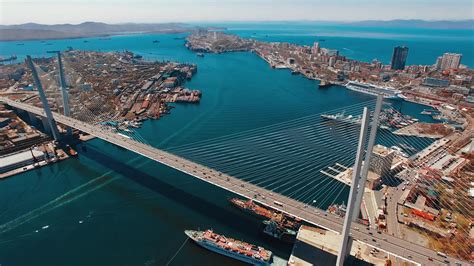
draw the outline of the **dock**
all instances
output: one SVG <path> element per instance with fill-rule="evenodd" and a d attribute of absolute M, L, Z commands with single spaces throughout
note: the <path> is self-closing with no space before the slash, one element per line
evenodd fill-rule
<path fill-rule="evenodd" d="M 329 166 L 325 169 L 324 170 L 320 170 L 320 174 L 321 173 L 327 176 L 345 184 L 349 186 L 350 186 L 351 182 L 351 168 L 350 168 L 339 163 L 335 163 L 333 166 Z"/>
<path fill-rule="evenodd" d="M 341 235 L 318 228 L 302 225 L 298 231 L 297 238 L 288 262 L 288 266 L 299 266 L 322 265 L 335 265 L 341 239 Z M 389 255 L 381 251 L 373 252 L 374 248 L 368 245 L 355 241 L 350 252 L 351 256 L 349 260 L 360 265 L 384 265 Z"/>

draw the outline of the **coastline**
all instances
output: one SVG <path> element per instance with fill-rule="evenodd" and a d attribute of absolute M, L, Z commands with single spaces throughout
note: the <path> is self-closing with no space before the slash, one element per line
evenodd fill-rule
<path fill-rule="evenodd" d="M 55 150 L 57 154 L 54 158 L 46 158 L 43 160 L 14 169 L 0 174 L 0 181 L 14 176 L 20 174 L 43 167 L 49 165 L 63 161 L 74 157 L 76 156 L 68 154 L 63 148 L 59 148 Z M 76 146 L 76 145 L 85 143 L 88 141 L 95 139 L 95 137 L 91 135 L 80 134 L 73 145 Z M 50 144 L 55 145 L 50 142 L 47 142 L 42 145 Z M 16 152 L 23 152 L 28 150 L 21 150 Z M 8 156 L 16 153 L 12 153 L 7 155 Z"/>
<path fill-rule="evenodd" d="M 69 40 L 76 39 L 99 38 L 103 37 L 126 36 L 140 35 L 153 34 L 179 34 L 190 33 L 194 31 L 195 30 L 188 30 L 180 31 L 176 30 L 178 31 L 166 31 L 160 32 L 162 31 L 152 32 L 129 32 L 115 33 L 93 34 L 89 35 L 71 36 L 60 37 L 60 36 L 56 37 L 36 38 L 29 38 L 7 39 L 1 39 L 0 37 L 0 42 L 13 42 L 32 41 L 36 41 L 59 40 Z"/>

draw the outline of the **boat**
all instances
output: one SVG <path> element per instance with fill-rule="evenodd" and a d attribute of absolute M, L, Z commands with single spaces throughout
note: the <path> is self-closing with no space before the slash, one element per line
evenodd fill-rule
<path fill-rule="evenodd" d="M 157 40 L 154 40 L 153 43 L 159 43 L 161 41 Z"/>
<path fill-rule="evenodd" d="M 299 71 L 295 70 L 294 70 L 290 73 L 293 75 L 298 75 L 301 73 Z"/>
<path fill-rule="evenodd" d="M 66 147 L 68 150 L 68 152 L 71 156 L 76 157 L 78 154 L 73 148 L 68 145 L 66 145 Z"/>
<path fill-rule="evenodd" d="M 424 110 L 420 113 L 424 115 L 430 115 L 437 114 L 441 113 L 437 110 L 431 109 L 422 109 Z"/>
<path fill-rule="evenodd" d="M 229 200 L 234 206 L 241 210 L 258 218 L 268 220 L 268 219 L 273 220 L 278 222 L 286 228 L 293 229 L 298 229 L 301 224 L 301 220 L 297 218 L 273 210 L 259 205 L 251 200 L 246 201 L 241 199 L 233 198 Z"/>
<path fill-rule="evenodd" d="M 257 217 L 257 218 L 266 219 L 271 219 L 273 218 L 273 214 L 274 212 L 268 209 L 263 207 L 256 204 L 251 200 L 245 201 L 237 198 L 233 198 L 229 200 L 233 205 L 234 206 L 243 211 Z"/>
<path fill-rule="evenodd" d="M 372 84 L 356 82 L 354 81 L 350 81 L 344 86 L 347 88 L 351 90 L 371 95 L 376 96 L 381 95 L 386 99 L 402 99 L 407 98 L 401 94 L 401 91 L 390 88 L 386 88 L 377 86 Z"/>
<path fill-rule="evenodd" d="M 204 57 L 204 54 L 202 53 L 197 53 L 197 56 L 200 57 Z"/>
<path fill-rule="evenodd" d="M 213 230 L 200 231 L 190 230 L 185 230 L 185 234 L 196 243 L 200 246 L 216 253 L 247 263 L 254 265 L 269 265 L 272 258 L 272 252 L 261 247 L 241 241 L 226 237 L 213 232 Z"/>
<path fill-rule="evenodd" d="M 402 143 L 398 144 L 400 145 L 400 147 L 408 151 L 416 152 L 418 150 L 412 146 L 408 144 Z"/>
<path fill-rule="evenodd" d="M 13 55 L 7 58 L 4 58 L 0 57 L 0 62 L 4 62 L 13 61 L 17 59 L 17 56 Z"/>
<path fill-rule="evenodd" d="M 287 228 L 284 226 L 273 220 L 266 220 L 262 222 L 263 228 L 262 232 L 266 235 L 284 242 L 289 243 L 293 243 L 296 239 L 297 232 L 294 230 Z"/>
<path fill-rule="evenodd" d="M 346 116 L 344 112 L 340 112 L 342 113 L 332 114 L 322 114 L 321 117 L 325 119 L 339 121 L 337 122 L 342 122 L 352 124 L 361 124 L 362 119 L 361 116 L 357 116 L 347 115 Z"/>
<path fill-rule="evenodd" d="M 398 152 L 402 152 L 402 149 L 400 147 L 396 146 L 391 146 L 390 149 L 391 149 Z"/>
<path fill-rule="evenodd" d="M 332 83 L 326 80 L 321 80 L 319 84 L 319 88 L 321 89 L 326 88 L 332 86 Z"/>

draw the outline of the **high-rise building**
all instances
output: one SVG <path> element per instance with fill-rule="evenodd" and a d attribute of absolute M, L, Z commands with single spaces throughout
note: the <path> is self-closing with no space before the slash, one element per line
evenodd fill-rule
<path fill-rule="evenodd" d="M 313 46 L 311 50 L 311 53 L 315 55 L 317 55 L 318 54 L 320 50 L 320 46 L 319 42 L 314 42 Z"/>
<path fill-rule="evenodd" d="M 394 49 L 391 62 L 391 69 L 394 70 L 403 70 L 405 67 L 407 57 L 408 53 L 408 47 L 402 46 L 398 46 L 394 48 Z"/>
<path fill-rule="evenodd" d="M 436 69 L 441 69 L 441 66 L 443 57 L 441 56 L 439 56 L 436 61 L 435 66 Z"/>
<path fill-rule="evenodd" d="M 382 63 L 376 59 L 372 60 L 372 66 L 376 69 L 381 69 L 382 67 Z"/>
<path fill-rule="evenodd" d="M 329 64 L 327 64 L 331 67 L 335 67 L 334 66 L 336 62 L 336 58 L 335 56 L 331 56 L 329 59 Z"/>
<path fill-rule="evenodd" d="M 380 145 L 375 145 L 373 148 L 373 152 L 372 157 L 370 163 L 369 169 L 373 172 L 381 176 L 382 177 L 384 177 L 390 172 L 393 159 L 395 154 L 394 151 L 384 146 Z"/>
<path fill-rule="evenodd" d="M 445 70 L 451 69 L 455 69 L 459 68 L 461 62 L 462 56 L 461 54 L 449 53 L 445 53 L 441 58 L 438 66 L 438 62 L 437 60 L 437 65 L 438 69 Z"/>
<path fill-rule="evenodd" d="M 326 54 L 329 56 L 337 56 L 339 55 L 339 51 L 334 49 L 326 49 Z"/>

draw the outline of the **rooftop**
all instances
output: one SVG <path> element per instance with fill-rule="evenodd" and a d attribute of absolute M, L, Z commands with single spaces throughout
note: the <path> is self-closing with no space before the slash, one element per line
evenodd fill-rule
<path fill-rule="evenodd" d="M 383 156 L 386 156 L 394 152 L 394 151 L 384 146 L 378 144 L 373 147 L 373 153 Z"/>
<path fill-rule="evenodd" d="M 28 160 L 30 160 L 34 157 L 32 157 L 32 152 L 35 157 L 39 157 L 43 156 L 44 152 L 36 150 L 29 151 L 31 150 L 25 150 L 27 151 L 23 151 L 9 155 L 0 157 L 0 165 L 4 167 L 11 165 Z"/>

